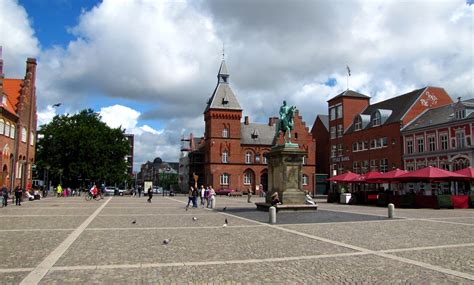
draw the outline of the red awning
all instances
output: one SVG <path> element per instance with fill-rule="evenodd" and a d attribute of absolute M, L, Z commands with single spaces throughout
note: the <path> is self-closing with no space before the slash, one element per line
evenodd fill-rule
<path fill-rule="evenodd" d="M 381 177 L 382 173 L 373 171 L 371 171 L 367 173 L 353 179 L 352 182 L 369 183 L 382 183 L 385 182 L 378 179 Z"/>
<path fill-rule="evenodd" d="M 466 168 L 464 169 L 458 170 L 453 172 L 455 173 L 466 176 L 468 180 L 474 180 L 474 168 Z"/>
<path fill-rule="evenodd" d="M 466 176 L 449 171 L 441 169 L 436 167 L 429 166 L 424 168 L 404 174 L 399 176 L 396 180 L 405 181 L 415 181 L 419 180 L 424 181 L 445 181 L 462 180 L 467 178 Z"/>
<path fill-rule="evenodd" d="M 331 177 L 332 178 L 327 179 L 328 181 L 341 182 L 350 182 L 355 178 L 359 176 L 358 174 L 353 173 L 349 171 L 346 173 Z"/>

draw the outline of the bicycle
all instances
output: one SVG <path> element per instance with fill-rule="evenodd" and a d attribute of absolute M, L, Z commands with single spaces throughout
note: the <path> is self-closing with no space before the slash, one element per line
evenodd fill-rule
<path fill-rule="evenodd" d="M 96 195 L 95 198 L 90 191 L 87 191 L 86 195 L 85 196 L 85 200 L 88 201 L 89 201 L 93 199 L 97 201 L 101 200 L 102 198 L 101 199 L 100 195 Z"/>

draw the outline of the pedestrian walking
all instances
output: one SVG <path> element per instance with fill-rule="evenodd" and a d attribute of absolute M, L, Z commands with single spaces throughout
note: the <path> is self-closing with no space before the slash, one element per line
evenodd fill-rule
<path fill-rule="evenodd" d="M 153 192 L 152 187 L 149 187 L 148 192 L 148 196 L 149 198 L 147 200 L 150 204 L 153 196 Z"/>
<path fill-rule="evenodd" d="M 22 188 L 19 186 L 18 185 L 15 189 L 15 202 L 17 206 L 21 206 L 21 200 L 23 192 Z"/>
<path fill-rule="evenodd" d="M 209 203 L 209 195 L 210 191 L 209 186 L 205 189 L 204 197 L 205 203 L 207 208 L 209 208 L 210 204 Z M 204 205 L 203 206 L 204 208 Z"/>
<path fill-rule="evenodd" d="M 193 192 L 194 190 L 193 186 L 190 186 L 190 188 L 188 192 L 188 202 L 186 208 L 189 208 L 189 206 L 192 202 L 194 206 L 193 197 Z"/>
<path fill-rule="evenodd" d="M 140 198 L 142 193 L 142 189 L 140 185 L 138 188 L 138 197 Z"/>
<path fill-rule="evenodd" d="M 57 197 L 61 197 L 63 189 L 62 188 L 60 184 L 58 184 L 57 189 Z"/>
<path fill-rule="evenodd" d="M 248 190 L 248 201 L 246 202 L 251 203 L 252 193 L 251 189 L 249 187 Z"/>
<path fill-rule="evenodd" d="M 215 207 L 216 199 L 216 193 L 212 186 L 209 187 L 208 204 L 208 208 L 214 209 L 213 208 Z"/>
<path fill-rule="evenodd" d="M 6 186 L 4 185 L 1 190 L 1 194 L 3 197 L 3 205 L 5 208 L 8 204 L 8 190 Z"/>
<path fill-rule="evenodd" d="M 205 203 L 204 204 L 205 200 L 205 194 L 206 188 L 205 190 L 204 185 L 201 185 L 201 187 L 199 192 L 200 196 L 199 194 L 200 198 L 201 206 L 204 207 Z"/>
<path fill-rule="evenodd" d="M 197 189 L 193 189 L 192 195 L 193 199 L 193 208 L 197 208 L 198 207 L 197 202 L 197 198 L 199 194 Z"/>

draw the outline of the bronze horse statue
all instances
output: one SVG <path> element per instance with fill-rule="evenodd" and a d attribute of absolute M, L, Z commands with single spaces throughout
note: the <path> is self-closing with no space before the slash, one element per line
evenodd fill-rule
<path fill-rule="evenodd" d="M 284 142 L 287 143 L 291 143 L 291 132 L 294 128 L 294 114 L 297 106 L 293 106 L 286 109 L 284 113 L 287 113 L 282 117 L 284 118 L 279 119 L 276 127 L 275 138 L 279 138 L 278 137 L 281 131 L 283 134 Z M 286 135 L 287 131 L 288 133 L 288 140 L 287 142 Z"/>

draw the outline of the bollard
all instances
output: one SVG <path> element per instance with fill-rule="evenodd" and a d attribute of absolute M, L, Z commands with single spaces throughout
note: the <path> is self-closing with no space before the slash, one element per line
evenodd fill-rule
<path fill-rule="evenodd" d="M 271 224 L 275 224 L 276 222 L 276 208 L 272 206 L 272 207 L 269 208 L 269 223 Z"/>
<path fill-rule="evenodd" d="M 210 205 L 211 209 L 214 209 L 215 207 L 215 199 L 212 199 Z"/>
<path fill-rule="evenodd" d="M 394 204 L 390 203 L 389 205 L 388 203 L 388 218 L 394 218 L 395 213 L 395 209 Z"/>

